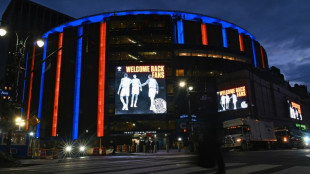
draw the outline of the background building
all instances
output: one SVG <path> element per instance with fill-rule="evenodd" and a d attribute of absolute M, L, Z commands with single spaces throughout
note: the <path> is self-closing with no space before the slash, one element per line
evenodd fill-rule
<path fill-rule="evenodd" d="M 37 114 L 37 107 L 39 99 L 39 94 L 40 74 L 41 70 L 43 49 L 38 48 L 34 43 L 38 38 L 41 38 L 42 34 L 51 28 L 74 19 L 71 17 L 27 0 L 11 0 L 4 13 L 0 22 L 1 26 L 7 30 L 7 34 L 0 38 L 0 90 L 9 91 L 9 96 L 1 96 L 0 101 L 0 134 L 5 133 L 10 123 L 15 117 L 20 116 L 25 120 L 30 117 Z M 6 138 L 6 135 L 0 137 L 0 143 L 5 144 L 2 138 Z M 32 99 L 28 98 L 30 92 Z M 31 106 L 28 100 L 32 101 Z M 30 69 L 33 69 L 33 73 L 31 73 Z"/>
<path fill-rule="evenodd" d="M 108 137 L 116 140 L 120 143 L 130 143 L 131 139 L 136 139 L 136 143 L 149 137 L 159 140 L 161 145 L 174 142 L 178 136 L 186 137 L 192 128 L 190 123 L 216 116 L 224 120 L 240 117 L 250 117 L 275 121 L 276 125 L 283 126 L 285 122 L 309 124 L 309 104 L 305 98 L 310 96 L 307 91 L 303 94 L 295 94 L 298 87 L 292 88 L 287 84 L 275 68 L 269 68 L 266 52 L 253 35 L 236 25 L 213 17 L 197 14 L 173 11 L 152 11 L 128 11 L 107 13 L 81 18 L 50 29 L 43 36 L 45 43 L 43 54 L 44 63 L 39 67 L 38 76 L 40 83 L 35 85 L 38 93 L 31 93 L 32 99 L 26 103 L 31 106 L 28 112 L 37 114 L 42 122 L 36 127 L 37 132 L 36 136 L 41 138 L 60 137 L 73 139 L 95 137 Z M 133 82 L 126 78 L 125 72 L 131 80 L 136 76 L 142 85 L 138 89 L 139 93 L 137 107 L 131 106 Z M 289 105 L 291 101 L 301 106 L 303 120 L 290 119 Z M 230 98 L 223 107 L 220 99 L 224 95 Z M 178 86 L 181 81 L 186 81 L 186 88 Z M 195 87 L 192 91 L 185 89 L 191 86 Z M 150 73 L 157 83 L 152 79 L 148 81 Z M 124 94 L 127 89 L 129 94 L 128 99 Z"/>
<path fill-rule="evenodd" d="M 202 117 L 211 117 L 217 116 L 216 92 L 217 88 L 216 78 L 237 70 L 247 68 L 259 69 L 259 71 L 268 71 L 268 61 L 265 51 L 252 35 L 245 30 L 233 24 L 214 18 L 197 14 L 169 11 L 128 11 L 122 12 L 105 13 L 76 20 L 54 28 L 43 35 L 46 40 L 45 50 L 55 50 L 62 48 L 58 53 L 49 57 L 51 65 L 50 71 L 42 71 L 41 98 L 38 107 L 38 115 L 42 121 L 37 135 L 41 137 L 56 136 L 77 138 L 86 134 L 91 135 L 96 132 L 98 137 L 110 135 L 121 135 L 129 139 L 136 134 L 155 134 L 165 142 L 165 136 L 176 137 L 178 126 L 175 120 L 189 111 L 186 89 L 180 88 L 178 83 L 182 80 L 194 86 L 195 90 L 190 92 L 190 100 L 192 101 L 191 112 Z M 131 108 L 128 104 L 128 110 L 124 109 L 118 92 L 119 84 L 125 71 L 131 79 L 135 73 L 142 84 L 147 80 L 147 76 L 150 72 L 158 82 L 159 92 L 157 96 L 165 100 L 167 108 L 163 113 L 149 109 L 150 103 L 147 84 L 139 95 L 138 108 Z M 207 96 L 206 100 L 200 100 L 201 96 Z M 127 103 L 131 104 L 131 94 Z M 141 103 L 147 106 L 140 109 Z M 207 101 L 208 105 L 200 104 Z M 46 55 L 42 55 L 44 60 Z"/>

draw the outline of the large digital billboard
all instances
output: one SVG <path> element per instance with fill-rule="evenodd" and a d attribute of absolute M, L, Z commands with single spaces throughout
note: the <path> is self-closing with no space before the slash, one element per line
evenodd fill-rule
<path fill-rule="evenodd" d="M 290 118 L 296 119 L 298 120 L 302 120 L 302 115 L 301 108 L 300 104 L 298 104 L 294 102 L 287 100 L 289 106 Z"/>
<path fill-rule="evenodd" d="M 166 93 L 165 76 L 165 65 L 143 65 L 135 66 L 130 65 L 130 66 L 116 66 L 115 106 L 115 115 L 126 114 L 160 114 L 167 113 Z"/>
<path fill-rule="evenodd" d="M 223 90 L 217 92 L 218 110 L 218 112 L 241 109 L 248 108 L 247 95 L 245 86 L 241 86 L 237 87 Z"/>

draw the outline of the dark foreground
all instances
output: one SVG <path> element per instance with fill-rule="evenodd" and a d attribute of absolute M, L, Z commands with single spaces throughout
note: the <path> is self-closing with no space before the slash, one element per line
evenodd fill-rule
<path fill-rule="evenodd" d="M 88 157 L 77 159 L 49 160 L 21 160 L 22 163 L 22 167 L 6 168 L 0 168 L 0 173 L 3 174 L 8 173 L 12 174 L 17 173 L 23 174 L 28 173 L 82 173 L 89 173 L 134 174 L 152 173 L 165 174 L 195 174 L 212 173 L 216 172 L 216 169 L 208 169 L 197 166 L 195 161 L 196 157 L 192 154 L 174 151 L 167 153 L 161 150 L 159 153 L 153 154 L 152 153 L 118 154 L 114 156 L 106 156 Z M 291 149 L 289 150 L 259 151 L 241 152 L 225 152 L 226 174 L 244 174 L 248 173 L 257 174 L 292 174 L 290 173 L 306 174 L 310 173 L 310 149 L 305 149 L 297 150 Z"/>

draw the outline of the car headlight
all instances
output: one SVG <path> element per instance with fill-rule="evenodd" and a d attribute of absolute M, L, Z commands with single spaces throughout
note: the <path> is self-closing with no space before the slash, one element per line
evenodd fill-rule
<path fill-rule="evenodd" d="M 305 136 L 304 139 L 305 142 L 309 142 L 309 136 Z"/>
<path fill-rule="evenodd" d="M 72 150 L 72 146 L 66 146 L 65 149 L 66 152 L 71 152 Z"/>
<path fill-rule="evenodd" d="M 80 152 L 84 152 L 85 150 L 85 146 L 80 146 L 79 149 Z"/>
<path fill-rule="evenodd" d="M 238 138 L 237 137 L 236 142 L 241 142 L 242 140 L 242 138 Z"/>

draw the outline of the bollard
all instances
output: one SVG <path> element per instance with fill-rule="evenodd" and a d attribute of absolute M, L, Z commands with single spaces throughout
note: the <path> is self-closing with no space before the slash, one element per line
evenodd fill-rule
<path fill-rule="evenodd" d="M 102 155 L 106 155 L 106 149 L 103 145 L 101 149 L 102 149 Z"/>
<path fill-rule="evenodd" d="M 127 152 L 127 145 L 125 143 L 123 146 L 123 152 Z"/>
<path fill-rule="evenodd" d="M 99 148 L 98 147 L 94 147 L 93 151 L 93 155 L 97 156 L 98 154 L 99 156 Z"/>
<path fill-rule="evenodd" d="M 46 159 L 46 149 L 41 149 L 40 154 L 40 159 Z"/>
<path fill-rule="evenodd" d="M 28 158 L 32 158 L 32 150 L 29 146 L 28 149 Z"/>
<path fill-rule="evenodd" d="M 131 152 L 135 152 L 135 146 L 133 144 L 131 147 Z"/>
<path fill-rule="evenodd" d="M 139 145 L 136 145 L 136 152 L 139 152 Z"/>
<path fill-rule="evenodd" d="M 170 145 L 166 144 L 166 152 L 169 152 L 169 146 Z"/>
<path fill-rule="evenodd" d="M 58 159 L 59 158 L 58 153 L 59 155 L 58 150 L 57 148 L 53 148 L 52 150 L 54 151 L 52 151 L 53 155 L 53 159 Z"/>
<path fill-rule="evenodd" d="M 143 151 L 145 154 L 146 150 L 146 145 L 143 145 Z"/>

